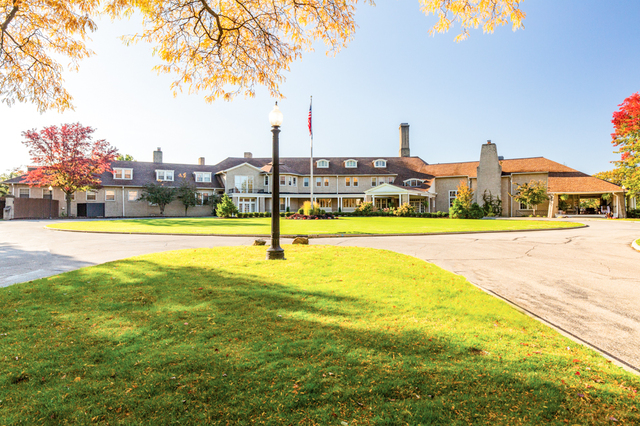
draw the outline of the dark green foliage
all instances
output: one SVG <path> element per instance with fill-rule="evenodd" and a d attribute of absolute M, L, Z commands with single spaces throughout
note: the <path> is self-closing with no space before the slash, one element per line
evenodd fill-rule
<path fill-rule="evenodd" d="M 198 205 L 198 195 L 196 187 L 194 183 L 188 181 L 184 177 L 177 189 L 176 194 L 177 198 L 182 202 L 185 208 L 185 216 L 187 216 L 188 208 Z"/>
<path fill-rule="evenodd" d="M 484 191 L 483 198 L 483 204 L 482 208 L 485 216 L 493 217 L 494 216 L 502 216 L 502 201 L 499 196 L 493 196 L 491 191 Z"/>
<path fill-rule="evenodd" d="M 166 206 L 176 199 L 177 191 L 175 187 L 166 186 L 162 183 L 149 183 L 144 185 L 141 195 L 139 200 L 146 201 L 159 207 L 161 215 L 164 215 L 164 211 Z"/>
<path fill-rule="evenodd" d="M 238 213 L 238 209 L 237 208 L 230 197 L 225 193 L 220 201 L 217 206 L 216 211 L 216 216 L 224 218 L 228 218 Z"/>

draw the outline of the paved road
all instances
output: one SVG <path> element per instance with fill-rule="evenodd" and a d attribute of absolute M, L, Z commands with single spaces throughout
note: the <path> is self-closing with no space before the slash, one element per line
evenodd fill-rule
<path fill-rule="evenodd" d="M 588 228 L 553 231 L 404 237 L 367 237 L 316 239 L 311 244 L 329 244 L 381 248 L 412 255 L 464 276 L 472 282 L 513 302 L 536 315 L 630 364 L 640 370 L 640 253 L 630 247 L 631 242 L 640 236 L 640 222 L 591 220 Z M 70 233 L 42 229 L 49 221 L 0 222 L 0 287 L 83 267 L 140 254 L 185 248 L 251 244 L 254 238 L 232 237 L 162 236 Z"/>

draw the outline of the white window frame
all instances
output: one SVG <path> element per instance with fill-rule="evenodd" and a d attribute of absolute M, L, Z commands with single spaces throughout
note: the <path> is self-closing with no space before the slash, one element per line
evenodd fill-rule
<path fill-rule="evenodd" d="M 278 185 L 282 186 L 286 186 L 286 176 L 281 175 L 280 178 L 280 184 Z"/>
<path fill-rule="evenodd" d="M 374 161 L 374 167 L 377 168 L 386 168 L 387 166 L 387 160 L 382 159 L 378 159 Z"/>
<path fill-rule="evenodd" d="M 285 198 L 280 198 L 279 203 L 279 211 L 281 212 L 285 212 L 286 210 L 286 202 Z"/>
<path fill-rule="evenodd" d="M 303 180 L 303 187 L 309 187 L 310 182 L 310 178 L 308 177 L 304 177 Z"/>
<path fill-rule="evenodd" d="M 325 208 L 332 208 L 332 199 L 328 198 L 322 198 L 317 200 L 319 204 L 319 207 L 324 209 Z"/>
<path fill-rule="evenodd" d="M 415 178 L 411 178 L 404 181 L 404 186 L 411 187 L 419 187 L 422 185 L 423 181 L 419 179 Z M 415 185 L 413 184 L 411 183 L 415 183 Z"/>
<path fill-rule="evenodd" d="M 155 170 L 156 174 L 156 180 L 159 181 L 166 181 L 170 182 L 174 181 L 174 170 Z M 162 178 L 160 177 L 161 175 L 162 173 Z M 170 175 L 170 180 L 169 178 Z"/>
<path fill-rule="evenodd" d="M 254 193 L 254 181 L 253 176 L 241 175 L 235 175 L 234 178 L 234 188 L 240 193 Z M 246 180 L 246 191 L 243 191 L 243 187 L 244 183 L 242 180 Z"/>
<path fill-rule="evenodd" d="M 378 181 L 377 186 L 379 186 L 386 183 L 385 181 L 385 177 L 377 177 Z"/>
<path fill-rule="evenodd" d="M 357 168 L 357 160 L 353 159 L 349 159 L 345 161 L 345 168 Z"/>
<path fill-rule="evenodd" d="M 449 207 L 451 207 L 453 206 L 453 202 L 457 197 L 458 191 L 456 190 L 449 190 Z"/>
<path fill-rule="evenodd" d="M 320 177 L 316 177 L 316 187 L 322 187 L 322 178 Z"/>
<path fill-rule="evenodd" d="M 323 185 L 324 187 L 328 187 L 330 186 L 329 182 L 329 178 L 325 177 L 323 181 Z"/>
<path fill-rule="evenodd" d="M 316 167 L 319 168 L 329 168 L 329 160 L 323 159 L 319 159 L 321 160 L 317 160 Z"/>
<path fill-rule="evenodd" d="M 133 190 L 129 189 L 127 192 L 127 201 L 130 202 L 134 202 L 138 201 L 139 197 L 139 190 Z M 133 199 L 132 200 L 132 195 L 134 195 Z"/>
<path fill-rule="evenodd" d="M 342 208 L 355 208 L 359 206 L 362 202 L 362 199 L 358 198 L 343 198 L 342 202 L 343 204 Z"/>
<path fill-rule="evenodd" d="M 389 177 L 388 179 L 388 183 L 391 184 L 393 184 L 395 180 L 395 178 L 393 177 Z"/>
<path fill-rule="evenodd" d="M 533 209 L 532 205 L 529 205 L 525 203 L 520 202 L 522 203 L 519 203 L 519 210 L 533 210 Z"/>
<path fill-rule="evenodd" d="M 201 183 L 210 183 L 211 181 L 211 172 L 194 172 L 195 177 L 194 178 L 196 182 Z"/>
<path fill-rule="evenodd" d="M 264 178 L 264 186 L 267 187 L 269 186 L 269 175 L 265 175 Z"/>
<path fill-rule="evenodd" d="M 377 186 L 377 177 L 372 177 L 371 180 L 371 186 L 373 187 Z"/>
<path fill-rule="evenodd" d="M 105 189 L 105 201 L 111 201 L 115 202 L 116 198 L 116 194 L 115 189 Z M 113 197 L 111 200 L 109 197 L 111 193 Z"/>
<path fill-rule="evenodd" d="M 351 177 L 345 177 L 345 185 L 346 187 L 350 187 L 351 185 Z"/>
<path fill-rule="evenodd" d="M 353 177 L 353 182 L 352 186 L 354 187 L 358 187 L 359 185 L 359 178 L 357 177 Z"/>
<path fill-rule="evenodd" d="M 211 196 L 211 193 L 207 191 L 199 191 L 196 196 L 198 201 L 198 205 L 203 206 L 201 205 L 205 205 L 205 202 L 208 201 Z"/>
<path fill-rule="evenodd" d="M 85 196 L 86 201 L 98 201 L 98 191 L 96 190 L 87 190 Z M 96 197 L 92 199 L 89 198 L 89 194 L 92 194 Z"/>
<path fill-rule="evenodd" d="M 25 198 L 25 197 L 22 196 L 24 190 L 25 191 L 26 189 L 27 193 L 27 198 L 31 198 L 31 193 L 30 195 L 31 188 L 20 188 L 19 191 L 19 198 Z"/>
<path fill-rule="evenodd" d="M 53 190 L 49 191 L 49 189 L 47 188 L 43 188 L 43 194 L 42 198 L 45 199 L 53 199 Z M 46 193 L 45 192 L 45 191 L 49 193 L 48 194 Z"/>
<path fill-rule="evenodd" d="M 115 168 L 114 167 L 113 172 L 114 179 L 123 180 L 132 180 L 133 176 L 133 169 L 131 168 Z M 129 176 L 127 178 L 127 174 L 128 172 Z M 120 174 L 120 177 L 117 175 Z"/>

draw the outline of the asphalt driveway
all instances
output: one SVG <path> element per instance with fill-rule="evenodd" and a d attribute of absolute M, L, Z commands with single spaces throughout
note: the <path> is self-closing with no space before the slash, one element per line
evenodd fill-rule
<path fill-rule="evenodd" d="M 630 243 L 640 236 L 640 222 L 591 220 L 586 228 L 553 231 L 397 237 L 363 237 L 315 239 L 310 243 L 382 248 L 414 256 L 464 276 L 472 282 L 518 305 L 537 316 L 640 370 L 640 253 L 631 248 Z M 49 221 L 0 221 L 0 287 L 52 275 L 66 271 L 141 254 L 187 248 L 253 244 L 254 237 L 214 237 L 69 233 L 42 229 Z"/>

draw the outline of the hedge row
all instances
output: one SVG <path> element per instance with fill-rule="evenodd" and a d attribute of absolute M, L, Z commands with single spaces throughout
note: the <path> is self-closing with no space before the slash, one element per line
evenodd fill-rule
<path fill-rule="evenodd" d="M 335 217 L 358 216 L 390 216 L 395 217 L 392 212 L 377 211 L 377 212 L 366 213 L 352 212 L 341 212 L 331 213 L 327 212 L 326 215 Z M 433 213 L 412 213 L 407 215 L 407 217 L 441 218 L 449 217 L 447 212 L 435 212 Z M 254 213 L 238 213 L 236 217 L 241 218 L 268 217 L 272 217 L 270 212 L 256 212 Z M 289 217 L 295 213 L 289 212 L 283 212 L 279 214 L 282 217 Z"/>

